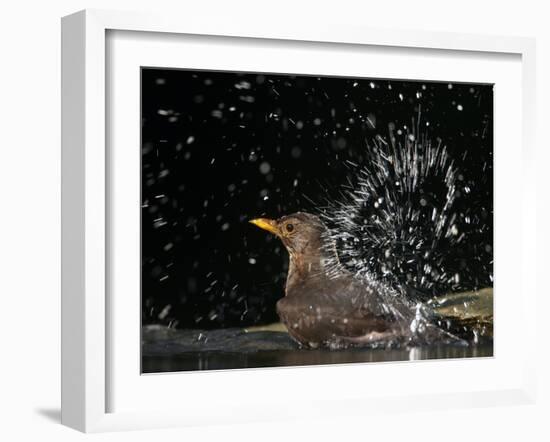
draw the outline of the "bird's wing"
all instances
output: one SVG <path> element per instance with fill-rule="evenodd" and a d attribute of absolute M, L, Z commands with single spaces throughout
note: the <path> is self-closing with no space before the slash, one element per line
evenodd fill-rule
<path fill-rule="evenodd" d="M 309 287 L 308 291 L 317 295 L 311 300 L 322 299 L 322 315 L 333 323 L 344 323 L 348 325 L 347 329 L 351 329 L 363 332 L 370 329 L 379 330 L 386 330 L 392 328 L 407 328 L 414 317 L 414 313 L 400 298 L 397 294 L 382 291 L 384 287 L 373 284 L 368 284 L 351 277 L 348 276 L 318 283 L 316 287 Z"/>

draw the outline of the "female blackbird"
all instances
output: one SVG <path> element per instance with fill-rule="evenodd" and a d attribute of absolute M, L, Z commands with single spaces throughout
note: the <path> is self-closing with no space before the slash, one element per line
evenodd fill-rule
<path fill-rule="evenodd" d="M 457 339 L 423 319 L 420 307 L 412 305 L 395 291 L 373 279 L 358 279 L 340 264 L 335 246 L 329 238 L 327 228 L 318 217 L 307 213 L 300 212 L 275 220 L 262 218 L 251 220 L 253 224 L 278 236 L 286 247 L 290 257 L 289 267 L 284 297 L 277 302 L 277 312 L 290 334 L 300 345 L 312 348 L 323 346 L 331 348 L 344 348 L 352 346 L 389 346 L 412 342 L 452 341 Z"/>

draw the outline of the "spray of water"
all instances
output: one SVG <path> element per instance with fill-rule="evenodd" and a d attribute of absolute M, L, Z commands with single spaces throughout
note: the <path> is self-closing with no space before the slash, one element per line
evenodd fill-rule
<path fill-rule="evenodd" d="M 451 266 L 449 257 L 454 249 L 464 238 L 458 227 L 455 205 L 457 197 L 457 170 L 444 145 L 439 141 L 434 143 L 427 136 L 414 133 L 396 134 L 390 125 L 389 136 L 385 138 L 379 136 L 367 143 L 366 150 L 368 157 L 363 166 L 352 166 L 350 186 L 335 200 L 322 209 L 321 217 L 329 227 L 327 243 L 336 247 L 340 264 L 353 272 L 358 278 L 368 281 L 375 280 L 386 284 L 399 293 L 406 291 L 409 299 L 426 299 L 436 293 L 443 293 L 460 284 L 461 274 L 454 262 Z"/>

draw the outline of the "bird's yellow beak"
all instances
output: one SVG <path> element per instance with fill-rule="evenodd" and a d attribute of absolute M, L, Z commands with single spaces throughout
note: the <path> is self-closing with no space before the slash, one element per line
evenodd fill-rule
<path fill-rule="evenodd" d="M 255 219 L 248 221 L 251 223 L 257 226 L 262 229 L 279 236 L 279 230 L 277 224 L 278 223 L 274 220 L 263 218 L 257 218 L 259 219 Z"/>

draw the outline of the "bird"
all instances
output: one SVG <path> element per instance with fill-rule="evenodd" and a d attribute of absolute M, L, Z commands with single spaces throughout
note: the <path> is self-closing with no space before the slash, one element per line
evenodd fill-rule
<path fill-rule="evenodd" d="M 338 349 L 354 347 L 387 347 L 436 342 L 462 342 L 459 338 L 439 328 L 428 320 L 423 306 L 411 302 L 390 287 L 372 278 L 358 278 L 339 262 L 338 253 L 325 224 L 318 216 L 304 212 L 297 212 L 277 219 L 261 218 L 251 219 L 250 223 L 277 236 L 282 242 L 289 254 L 289 265 L 284 296 L 276 304 L 277 313 L 291 336 L 301 347 Z"/>

